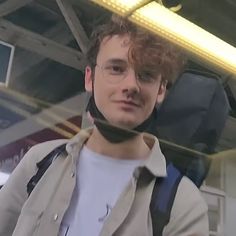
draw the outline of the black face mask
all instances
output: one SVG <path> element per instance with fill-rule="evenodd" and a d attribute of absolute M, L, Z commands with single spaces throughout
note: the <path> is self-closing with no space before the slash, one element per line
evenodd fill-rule
<path fill-rule="evenodd" d="M 152 114 L 141 124 L 131 130 L 129 130 L 117 127 L 110 124 L 99 110 L 96 105 L 94 98 L 94 96 L 91 96 L 87 106 L 86 111 L 89 111 L 94 120 L 94 123 L 99 131 L 103 136 L 105 139 L 112 143 L 118 143 L 131 139 L 137 135 L 141 132 L 145 132 L 152 133 L 154 134 L 155 130 L 156 116 L 156 108 L 154 107 Z"/>

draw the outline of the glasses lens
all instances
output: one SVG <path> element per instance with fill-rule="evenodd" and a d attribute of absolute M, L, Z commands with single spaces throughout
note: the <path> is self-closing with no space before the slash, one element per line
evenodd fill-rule
<path fill-rule="evenodd" d="M 138 72 L 137 75 L 137 79 L 138 79 L 140 83 L 144 83 L 148 84 L 150 83 L 152 84 L 156 82 L 156 77 L 155 75 L 148 71 L 140 71 L 142 72 Z"/>
<path fill-rule="evenodd" d="M 127 73 L 127 67 L 123 65 L 111 64 L 107 65 L 106 64 L 103 68 L 104 77 L 111 83 L 117 83 L 124 79 Z"/>
<path fill-rule="evenodd" d="M 102 70 L 103 74 L 103 77 L 110 83 L 118 83 L 122 81 L 127 76 L 129 72 L 129 68 L 128 65 L 121 63 L 112 63 L 110 64 L 106 64 L 103 66 L 97 66 Z M 152 84 L 156 82 L 156 77 L 158 76 L 154 75 L 151 71 L 144 70 L 146 71 L 141 71 L 136 73 L 136 80 L 143 84 Z"/>

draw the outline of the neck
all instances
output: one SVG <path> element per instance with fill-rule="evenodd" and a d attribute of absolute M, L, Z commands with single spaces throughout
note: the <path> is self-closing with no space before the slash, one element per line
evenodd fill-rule
<path fill-rule="evenodd" d="M 95 152 L 118 159 L 139 160 L 144 159 L 149 156 L 150 150 L 150 149 L 144 140 L 143 135 L 141 134 L 136 136 L 131 139 L 118 143 L 112 143 L 106 140 L 101 134 L 95 126 L 93 130 L 93 131 L 86 144 L 88 148 Z"/>

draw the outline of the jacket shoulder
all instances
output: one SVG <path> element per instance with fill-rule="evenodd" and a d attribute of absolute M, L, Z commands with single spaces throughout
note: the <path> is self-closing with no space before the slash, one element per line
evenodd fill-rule
<path fill-rule="evenodd" d="M 33 161 L 37 162 L 41 161 L 44 157 L 52 151 L 59 146 L 68 142 L 68 140 L 66 139 L 60 139 L 56 140 L 53 140 L 40 143 L 35 145 L 30 148 L 26 155 L 30 155 L 34 156 L 35 160 Z"/>
<path fill-rule="evenodd" d="M 203 198 L 200 191 L 196 186 L 190 179 L 185 176 L 184 175 L 178 187 L 178 188 L 172 208 L 171 213 L 170 221 L 164 230 L 164 235 L 177 235 L 175 236 L 184 235 L 194 235 L 209 236 L 208 208 L 206 202 Z"/>
<path fill-rule="evenodd" d="M 16 169 L 18 169 L 18 166 L 19 166 L 20 169 L 22 165 L 24 167 L 30 174 L 30 175 L 34 174 L 37 169 L 37 168 L 36 164 L 42 160 L 44 158 L 52 151 L 59 146 L 63 144 L 68 142 L 68 140 L 66 139 L 57 139 L 59 140 L 55 140 L 43 142 L 35 145 L 30 148 L 26 153 L 23 158 L 20 162 L 17 167 Z"/>

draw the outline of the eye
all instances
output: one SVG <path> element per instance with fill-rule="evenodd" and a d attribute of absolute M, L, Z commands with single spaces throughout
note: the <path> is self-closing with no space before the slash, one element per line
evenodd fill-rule
<path fill-rule="evenodd" d="M 126 69 L 124 66 L 116 65 L 110 65 L 106 67 L 105 68 L 105 69 L 109 74 L 114 75 L 123 75 L 125 73 Z"/>
<path fill-rule="evenodd" d="M 151 73 L 147 71 L 143 71 L 143 72 L 138 73 L 138 79 L 141 81 L 139 82 L 150 83 L 155 82 L 155 76 Z"/>

